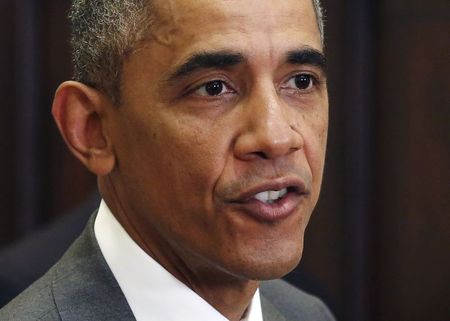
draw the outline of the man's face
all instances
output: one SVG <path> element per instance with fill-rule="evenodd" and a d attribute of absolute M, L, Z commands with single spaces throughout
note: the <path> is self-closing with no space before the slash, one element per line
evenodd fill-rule
<path fill-rule="evenodd" d="M 260 1 L 238 0 L 221 1 L 200 0 L 196 1 L 156 1 L 157 17 L 150 39 L 128 58 L 124 66 L 122 84 L 122 106 L 110 111 L 109 133 L 117 160 L 111 179 L 123 209 L 138 232 L 140 240 L 159 261 L 177 259 L 193 270 L 218 270 L 244 279 L 263 279 L 280 277 L 295 267 L 301 257 L 304 231 L 319 195 L 324 162 L 328 117 L 328 102 L 320 36 L 311 0 Z"/>

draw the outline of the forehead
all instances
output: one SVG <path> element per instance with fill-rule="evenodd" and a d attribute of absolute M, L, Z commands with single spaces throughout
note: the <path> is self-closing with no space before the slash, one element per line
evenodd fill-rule
<path fill-rule="evenodd" d="M 153 7 L 155 17 L 152 29 L 146 40 L 124 62 L 122 87 L 125 96 L 140 92 L 151 93 L 159 93 L 165 82 L 176 69 L 198 53 L 225 52 L 237 53 L 242 56 L 249 75 L 259 75 L 273 72 L 286 61 L 286 55 L 291 51 L 307 48 L 322 52 L 322 45 L 313 5 L 311 0 L 255 0 L 155 0 Z M 145 90 L 139 87 L 145 83 Z"/>
<path fill-rule="evenodd" d="M 274 15 L 295 16 L 299 11 L 311 13 L 315 15 L 313 7 L 312 0 L 285 0 L 281 1 L 269 0 L 153 0 L 153 7 L 157 13 L 161 14 L 160 18 L 168 18 L 174 21 L 184 17 L 195 16 L 198 22 L 205 18 L 211 18 L 215 19 L 226 18 L 230 16 L 235 18 L 247 16 L 249 12 L 254 16 L 260 16 L 269 17 Z M 198 15 L 203 13 L 206 14 L 204 17 Z"/>
<path fill-rule="evenodd" d="M 250 48 L 258 45 L 262 42 L 269 44 L 277 40 L 297 42 L 296 46 L 303 44 L 321 50 L 321 40 L 313 5 L 311 0 L 285 0 L 281 1 L 265 0 L 156 0 L 154 4 L 156 19 L 151 38 L 160 44 L 168 47 L 199 46 L 198 51 L 202 46 L 221 47 L 231 46 L 236 43 L 246 42 Z"/>

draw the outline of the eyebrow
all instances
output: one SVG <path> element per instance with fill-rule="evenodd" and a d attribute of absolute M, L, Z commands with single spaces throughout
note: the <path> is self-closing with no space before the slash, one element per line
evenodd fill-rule
<path fill-rule="evenodd" d="M 310 48 L 305 49 L 293 50 L 288 52 L 286 56 L 288 57 L 286 59 L 289 64 L 300 65 L 310 65 L 318 67 L 325 72 L 327 68 L 327 60 L 324 54 L 317 50 Z"/>
<path fill-rule="evenodd" d="M 225 68 L 234 66 L 244 61 L 243 55 L 239 53 L 230 52 L 226 51 L 221 51 L 217 52 L 204 52 L 196 53 L 189 57 L 186 62 L 175 68 L 175 71 L 171 73 L 167 80 L 170 82 L 176 79 L 184 77 L 189 75 L 197 71 L 204 69 L 219 68 L 223 69 Z"/>
<path fill-rule="evenodd" d="M 203 52 L 195 53 L 189 57 L 186 61 L 179 66 L 175 68 L 175 71 L 171 73 L 167 79 L 168 82 L 173 82 L 177 79 L 185 77 L 200 70 L 205 69 L 219 68 L 223 69 L 229 67 L 239 64 L 245 60 L 244 56 L 242 54 L 228 51 L 220 51 L 216 52 Z M 286 56 L 286 60 L 289 64 L 300 65 L 310 65 L 317 66 L 325 72 L 326 70 L 327 63 L 325 55 L 316 49 L 308 48 L 304 49 L 301 49 L 289 51 Z"/>

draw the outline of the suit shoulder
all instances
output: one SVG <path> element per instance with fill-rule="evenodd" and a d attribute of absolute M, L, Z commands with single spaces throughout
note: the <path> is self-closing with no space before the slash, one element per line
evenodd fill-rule
<path fill-rule="evenodd" d="M 262 281 L 260 288 L 262 300 L 267 300 L 286 316 L 288 320 L 300 320 L 335 321 L 335 319 L 328 307 L 318 298 L 303 291 L 283 280 Z"/>
<path fill-rule="evenodd" d="M 55 305 L 52 290 L 52 273 L 49 272 L 34 283 L 28 288 L 4 307 L 0 311 L 0 320 L 5 321 L 60 321 L 61 319 Z"/>

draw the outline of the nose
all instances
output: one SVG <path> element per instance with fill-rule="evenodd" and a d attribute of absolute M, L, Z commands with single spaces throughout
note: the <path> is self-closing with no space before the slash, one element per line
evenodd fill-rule
<path fill-rule="evenodd" d="M 288 105 L 281 100 L 274 89 L 264 91 L 260 90 L 247 99 L 243 106 L 243 113 L 244 127 L 242 131 L 236 140 L 234 147 L 236 156 L 242 160 L 265 159 L 273 159 L 287 155 L 299 150 L 303 147 L 304 142 L 299 128 L 297 128 L 297 121 L 293 112 Z"/>

